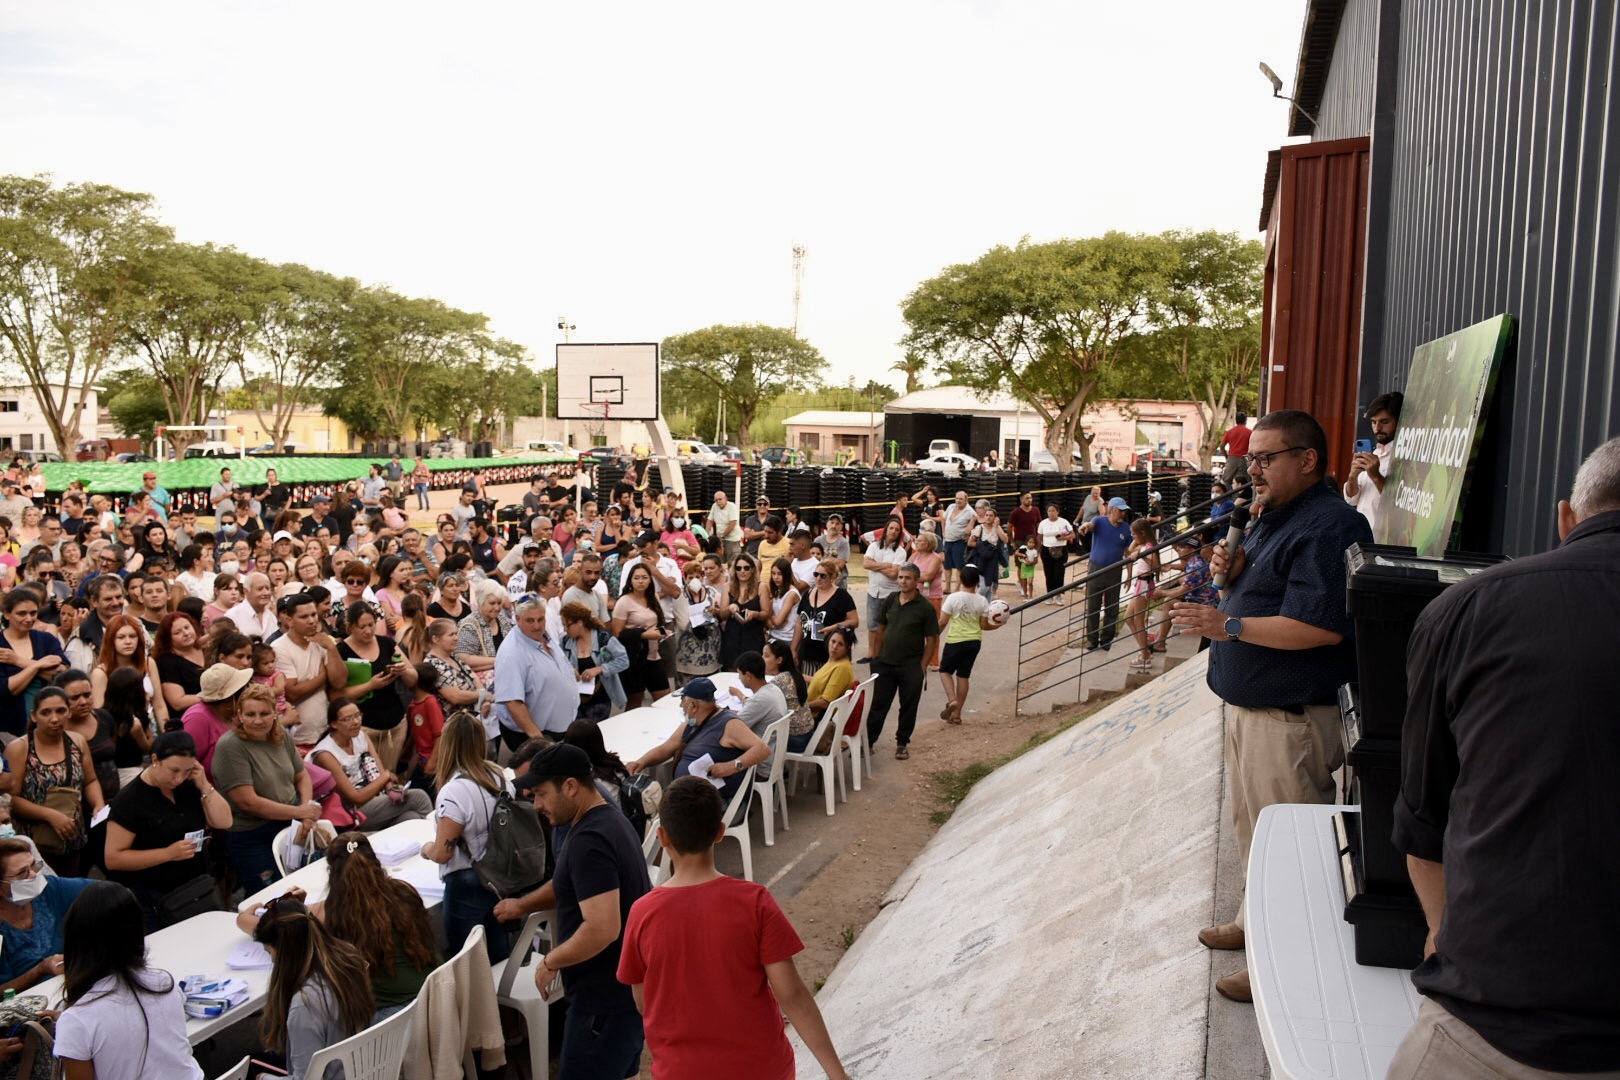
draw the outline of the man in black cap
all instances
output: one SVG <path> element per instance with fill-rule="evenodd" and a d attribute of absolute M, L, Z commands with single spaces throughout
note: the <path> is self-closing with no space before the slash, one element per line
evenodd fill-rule
<path fill-rule="evenodd" d="M 623 929 L 633 903 L 652 889 L 640 842 L 627 818 L 603 799 L 595 786 L 589 756 L 577 747 L 559 743 L 540 750 L 514 785 L 519 794 L 532 794 L 534 806 L 552 823 L 556 861 L 553 878 L 539 893 L 549 892 L 557 913 L 556 945 L 535 964 L 535 979 L 543 999 L 560 973 L 569 1003 L 560 1056 L 559 1076 L 618 1078 L 637 1074 L 644 1039 L 641 1016 L 629 987 L 617 981 Z"/>

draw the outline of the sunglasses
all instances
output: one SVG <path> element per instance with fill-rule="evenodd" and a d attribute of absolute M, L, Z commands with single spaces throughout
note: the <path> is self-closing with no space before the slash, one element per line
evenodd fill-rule
<path fill-rule="evenodd" d="M 830 575 L 824 572 L 818 572 L 815 572 L 813 576 L 816 578 L 824 579 L 830 577 Z"/>

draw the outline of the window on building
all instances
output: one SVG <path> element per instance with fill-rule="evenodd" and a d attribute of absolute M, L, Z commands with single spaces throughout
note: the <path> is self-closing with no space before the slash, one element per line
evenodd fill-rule
<path fill-rule="evenodd" d="M 838 437 L 838 445 L 842 448 L 850 448 L 859 449 L 863 448 L 865 440 L 863 436 L 848 434 L 840 434 Z"/>
<path fill-rule="evenodd" d="M 34 439 L 32 434 L 28 433 L 24 433 L 20 435 L 20 441 L 19 448 L 23 450 L 30 450 L 34 449 Z"/>
<path fill-rule="evenodd" d="M 0 412 L 19 412 L 19 402 L 16 400 L 0 400 Z"/>
<path fill-rule="evenodd" d="M 821 434 L 818 432 L 800 432 L 799 441 L 800 448 L 812 451 L 819 451 L 821 443 Z"/>

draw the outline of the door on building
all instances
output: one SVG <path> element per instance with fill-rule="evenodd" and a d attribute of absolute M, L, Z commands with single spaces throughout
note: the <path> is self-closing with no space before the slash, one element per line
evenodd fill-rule
<path fill-rule="evenodd" d="M 1028 471 L 1031 442 L 1027 439 L 1019 439 L 1009 438 L 1004 440 L 1002 459 L 1004 463 L 1013 463 L 1015 468 Z"/>

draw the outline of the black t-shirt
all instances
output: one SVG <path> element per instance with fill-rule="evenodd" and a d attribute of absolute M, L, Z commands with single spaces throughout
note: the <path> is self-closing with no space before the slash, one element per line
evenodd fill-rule
<path fill-rule="evenodd" d="M 200 676 L 203 668 L 183 656 L 175 653 L 169 653 L 157 658 L 157 666 L 161 683 L 172 683 L 180 686 L 184 694 L 195 695 L 200 693 Z"/>
<path fill-rule="evenodd" d="M 268 485 L 258 494 L 258 498 L 266 513 L 273 517 L 276 513 L 285 508 L 290 498 L 290 490 L 287 484 L 281 483 Z"/>
<path fill-rule="evenodd" d="M 573 489 L 559 485 L 554 485 L 544 489 L 544 496 L 551 504 L 560 501 L 572 501 Z"/>
<path fill-rule="evenodd" d="M 373 690 L 358 702 L 362 717 L 362 727 L 377 730 L 389 730 L 403 721 L 405 706 L 395 683 Z M 370 661 L 371 672 L 368 678 L 373 678 L 386 672 L 398 650 L 394 639 L 379 634 L 375 639 L 378 647 L 377 659 Z M 358 656 L 344 639 L 338 642 L 339 653 L 346 663 L 350 661 L 367 662 Z"/>
<path fill-rule="evenodd" d="M 589 1013 L 634 1013 L 636 1008 L 630 988 L 616 980 L 622 941 L 622 926 L 627 922 L 632 903 L 652 890 L 646 864 L 641 852 L 640 839 L 621 811 L 605 803 L 589 810 L 568 832 L 558 854 L 554 877 L 560 940 L 570 939 L 583 923 L 579 902 L 617 889 L 621 916 L 621 936 L 588 961 L 563 969 L 562 977 L 570 1004 Z"/>
<path fill-rule="evenodd" d="M 828 651 L 824 635 L 825 629 L 843 622 L 857 606 L 846 589 L 838 588 L 824 605 L 817 607 L 812 602 L 815 590 L 811 589 L 800 602 L 798 615 L 802 628 L 799 651 L 801 661 L 824 663 L 828 658 Z"/>
<path fill-rule="evenodd" d="M 137 776 L 124 786 L 110 806 L 110 820 L 132 833 L 131 849 L 141 851 L 163 848 L 207 828 L 201 794 L 192 782 L 185 782 L 175 790 L 172 802 L 159 790 Z M 144 888 L 157 893 L 166 893 L 209 871 L 206 855 L 200 854 L 183 862 L 165 862 L 141 871 L 109 871 L 109 879 L 134 887 Z"/>
<path fill-rule="evenodd" d="M 314 537 L 321 527 L 327 528 L 335 534 L 338 532 L 339 527 L 330 510 L 320 521 L 312 514 L 302 519 L 299 524 L 299 534 L 305 537 Z"/>
<path fill-rule="evenodd" d="M 464 599 L 461 603 L 459 613 L 452 613 L 445 609 L 439 601 L 435 600 L 428 606 L 427 613 L 431 619 L 448 619 L 459 623 L 470 611 L 469 606 Z"/>

